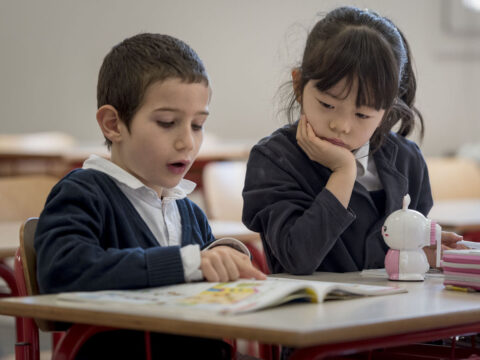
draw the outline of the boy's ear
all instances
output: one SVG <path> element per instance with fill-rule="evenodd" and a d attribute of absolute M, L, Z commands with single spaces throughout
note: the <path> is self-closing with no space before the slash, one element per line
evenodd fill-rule
<path fill-rule="evenodd" d="M 299 68 L 293 68 L 291 72 L 293 88 L 297 102 L 301 103 L 301 92 L 300 85 L 301 77 L 301 73 Z"/>
<path fill-rule="evenodd" d="M 104 136 L 114 144 L 122 139 L 122 135 L 121 128 L 123 124 L 120 119 L 117 110 L 113 106 L 109 105 L 102 105 L 97 111 L 96 115 L 97 121 L 99 125 Z"/>

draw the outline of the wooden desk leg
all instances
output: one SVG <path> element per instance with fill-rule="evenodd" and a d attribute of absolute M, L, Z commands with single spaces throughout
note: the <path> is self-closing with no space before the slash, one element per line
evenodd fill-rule
<path fill-rule="evenodd" d="M 0 260 L 0 277 L 3 278 L 9 287 L 12 293 L 8 294 L 0 294 L 0 297 L 9 296 L 18 296 L 18 291 L 15 280 L 13 269 L 4 262 L 4 260 Z"/>

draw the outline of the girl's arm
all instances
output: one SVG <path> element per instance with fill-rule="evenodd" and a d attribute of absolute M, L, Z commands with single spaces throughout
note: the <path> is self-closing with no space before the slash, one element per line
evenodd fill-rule
<path fill-rule="evenodd" d="M 334 195 L 319 182 L 322 182 L 311 163 L 297 148 L 284 148 L 289 144 L 278 144 L 276 153 L 254 148 L 250 155 L 243 194 L 244 198 L 243 221 L 248 228 L 261 233 L 267 244 L 265 250 L 273 272 L 288 272 L 294 274 L 310 274 L 317 269 L 345 230 L 355 220 L 355 215 L 344 207 Z"/>

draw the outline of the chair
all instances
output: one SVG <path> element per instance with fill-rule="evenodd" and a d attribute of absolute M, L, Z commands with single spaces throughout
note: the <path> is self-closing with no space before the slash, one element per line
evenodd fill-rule
<path fill-rule="evenodd" d="M 204 197 L 208 217 L 212 224 L 212 229 L 214 223 L 222 222 L 228 226 L 229 223 L 234 225 L 229 228 L 234 229 L 230 236 L 235 238 L 235 232 L 240 227 L 245 227 L 241 222 L 243 203 L 242 193 L 246 171 L 246 162 L 242 161 L 220 161 L 216 162 L 210 162 L 205 165 L 202 176 Z M 252 263 L 267 275 L 269 272 L 259 234 L 253 238 L 249 238 L 248 241 L 244 241 L 252 256 Z M 258 344 L 258 350 L 259 356 L 263 359 L 276 359 L 279 355 L 279 347 L 274 345 Z M 255 352 L 255 342 L 247 342 L 248 353 L 252 355 L 257 355 Z"/>
<path fill-rule="evenodd" d="M 474 160 L 465 158 L 455 157 L 427 157 L 426 161 L 430 179 L 432 193 L 434 200 L 458 199 L 465 198 L 480 198 L 480 166 Z"/>
<path fill-rule="evenodd" d="M 223 229 L 230 227 L 232 231 L 231 237 L 235 237 L 235 233 L 238 233 L 239 228 L 247 229 L 241 222 L 243 203 L 242 193 L 246 170 L 246 162 L 242 161 L 220 161 L 207 163 L 203 170 L 203 189 L 208 219 L 216 223 L 223 222 Z M 244 242 L 251 253 L 253 262 L 259 269 L 265 273 L 269 272 L 259 235 L 252 233 L 253 237 Z"/>
<path fill-rule="evenodd" d="M 16 176 L 0 177 L 0 202 L 2 205 L 0 208 L 0 221 L 22 221 L 30 217 L 38 217 L 43 209 L 46 199 L 53 186 L 58 182 L 59 178 L 51 175 L 20 175 Z"/>
<path fill-rule="evenodd" d="M 0 177 L 0 216 L 0 221 L 5 222 L 20 222 L 27 218 L 35 216 L 39 216 L 43 208 L 47 197 L 52 187 L 56 184 L 59 179 L 57 177 L 48 175 L 26 175 L 24 176 L 16 176 Z M 13 272 L 10 264 L 6 263 L 5 258 L 0 258 L 0 276 L 8 285 L 10 292 L 4 292 L 0 293 L 0 297 L 17 295 Z"/>
<path fill-rule="evenodd" d="M 426 159 L 434 201 L 441 200 L 467 199 L 472 198 L 480 198 L 480 165 L 472 159 L 459 157 L 431 157 Z M 480 231 L 475 230 L 462 233 L 465 240 L 474 241 L 480 241 Z"/>
<path fill-rule="evenodd" d="M 53 332 L 53 352 L 52 359 L 73 359 L 82 345 L 88 338 L 97 333 L 103 331 L 111 330 L 112 328 L 96 326 L 76 324 L 69 328 L 67 324 L 48 321 L 40 319 L 22 318 L 16 318 L 17 343 L 15 345 L 15 354 L 16 360 L 26 360 L 28 359 L 39 360 L 39 329 L 42 331 Z M 38 218 L 30 218 L 21 226 L 20 233 L 20 246 L 16 254 L 14 262 L 14 268 L 15 278 L 18 290 L 20 296 L 31 296 L 39 294 L 36 278 L 36 256 L 33 244 Z"/>

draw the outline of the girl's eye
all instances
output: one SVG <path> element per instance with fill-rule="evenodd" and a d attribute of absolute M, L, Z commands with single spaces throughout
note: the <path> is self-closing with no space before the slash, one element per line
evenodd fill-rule
<path fill-rule="evenodd" d="M 370 116 L 360 113 L 356 113 L 356 116 L 361 119 L 368 119 Z"/>
<path fill-rule="evenodd" d="M 336 108 L 334 106 L 319 100 L 317 101 L 324 107 L 328 109 L 332 109 Z"/>
<path fill-rule="evenodd" d="M 203 130 L 203 125 L 193 124 L 192 125 L 192 129 L 195 131 L 199 131 Z"/>

